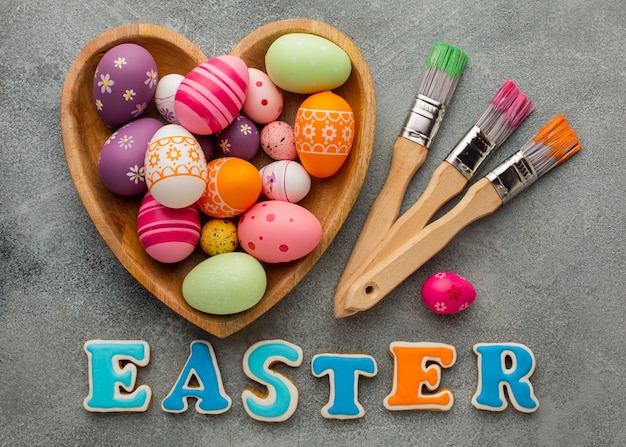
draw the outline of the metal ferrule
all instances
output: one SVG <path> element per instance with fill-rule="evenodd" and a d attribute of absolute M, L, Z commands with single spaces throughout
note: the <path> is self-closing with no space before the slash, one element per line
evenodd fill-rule
<path fill-rule="evenodd" d="M 496 142 L 492 141 L 479 127 L 473 126 L 467 134 L 463 137 L 446 158 L 445 160 L 451 164 L 470 181 L 477 170 L 496 145 Z"/>
<path fill-rule="evenodd" d="M 487 175 L 487 179 L 492 183 L 504 203 L 510 200 L 531 184 L 538 179 L 538 175 L 531 164 L 521 151 L 519 151 Z"/>
<path fill-rule="evenodd" d="M 415 99 L 413 106 L 403 125 L 401 136 L 421 145 L 428 149 L 437 133 L 443 119 L 446 109 L 445 105 L 423 95 L 418 94 Z"/>

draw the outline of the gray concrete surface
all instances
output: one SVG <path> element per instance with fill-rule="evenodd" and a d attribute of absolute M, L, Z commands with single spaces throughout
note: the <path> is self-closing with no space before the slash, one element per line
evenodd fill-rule
<path fill-rule="evenodd" d="M 626 9 L 621 0 L 515 1 L 287 1 L 42 1 L 0 0 L 0 445 L 215 445 L 412 445 L 571 446 L 622 445 L 626 442 L 624 372 L 625 175 L 624 168 Z M 317 265 L 286 299 L 250 326 L 223 341 L 208 335 L 170 311 L 134 280 L 115 259 L 92 224 L 74 188 L 64 156 L 59 120 L 60 95 L 65 73 L 81 48 L 99 33 L 123 23 L 150 22 L 170 27 L 193 41 L 210 56 L 226 53 L 246 34 L 264 23 L 297 16 L 327 21 L 354 39 L 370 65 L 378 95 L 376 144 L 364 188 L 339 235 Z M 494 214 L 466 229 L 446 248 L 372 310 L 341 321 L 332 316 L 333 291 L 371 205 L 386 178 L 391 147 L 408 110 L 432 43 L 441 39 L 468 52 L 469 63 L 444 124 L 426 162 L 410 186 L 406 204 L 416 201 L 433 169 L 477 117 L 498 86 L 509 77 L 534 99 L 537 110 L 486 167 L 491 167 L 520 146 L 557 113 L 563 113 L 577 131 L 584 147 L 582 152 Z M 139 382 L 151 385 L 155 399 L 146 414 L 96 415 L 81 408 L 88 391 L 87 360 L 81 346 L 90 339 L 141 339 L 151 344 L 153 361 L 139 372 Z M 395 340 L 445 342 L 458 349 L 457 365 L 444 373 L 443 384 L 455 391 L 456 403 L 449 412 L 389 412 L 381 404 L 391 388 L 392 363 L 386 349 Z M 300 368 L 279 368 L 296 382 L 302 395 L 295 415 L 283 424 L 258 423 L 247 416 L 240 400 L 243 388 L 256 385 L 244 376 L 240 359 L 254 341 L 279 337 L 302 346 L 305 360 Z M 475 343 L 509 341 L 527 344 L 538 360 L 532 380 L 541 407 L 530 416 L 510 408 L 500 413 L 479 411 L 469 403 L 476 386 Z M 192 408 L 180 416 L 162 412 L 159 404 L 173 386 L 195 338 L 213 343 L 232 408 L 220 416 L 199 415 Z M 360 399 L 367 413 L 363 419 L 342 422 L 323 419 L 319 411 L 328 398 L 328 378 L 315 378 L 309 369 L 312 355 L 326 351 L 367 352 L 378 360 L 378 376 L 361 380 Z M 464 314 L 444 319 L 428 311 L 418 300 L 422 281 L 440 269 L 454 271 L 471 280 L 478 291 L 477 303 Z"/>

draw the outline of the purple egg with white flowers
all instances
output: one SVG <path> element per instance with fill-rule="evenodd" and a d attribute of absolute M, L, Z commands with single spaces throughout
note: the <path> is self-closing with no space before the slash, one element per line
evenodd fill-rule
<path fill-rule="evenodd" d="M 234 121 L 216 135 L 217 144 L 222 153 L 227 156 L 240 158 L 249 161 L 256 155 L 260 147 L 260 136 L 255 123 L 243 114 L 238 114 Z"/>
<path fill-rule="evenodd" d="M 117 128 L 141 116 L 148 106 L 154 95 L 158 81 L 158 72 L 156 63 L 152 55 L 145 48 L 129 42 L 115 46 L 106 52 L 98 64 L 93 81 L 93 102 L 99 116 L 110 128 Z"/>
<path fill-rule="evenodd" d="M 128 196 L 145 192 L 147 188 L 144 172 L 144 159 L 149 144 L 153 136 L 164 124 L 155 118 L 141 118 L 125 125 L 114 132 L 103 145 L 98 158 L 98 172 L 101 180 L 107 189 L 117 194 Z"/>

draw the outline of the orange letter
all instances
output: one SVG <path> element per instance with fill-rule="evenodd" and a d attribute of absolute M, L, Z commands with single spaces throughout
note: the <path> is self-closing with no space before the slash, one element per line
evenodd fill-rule
<path fill-rule="evenodd" d="M 390 411 L 409 410 L 432 410 L 447 411 L 453 406 L 454 400 L 452 392 L 447 389 L 443 388 L 438 392 L 434 392 L 439 388 L 441 376 L 441 367 L 448 368 L 454 365 L 456 358 L 456 350 L 454 346 L 440 343 L 421 342 L 417 343 L 401 342 L 392 342 L 388 351 L 394 360 L 394 373 L 391 393 L 385 398 L 383 404 Z M 431 393 L 424 393 L 424 386 Z"/>

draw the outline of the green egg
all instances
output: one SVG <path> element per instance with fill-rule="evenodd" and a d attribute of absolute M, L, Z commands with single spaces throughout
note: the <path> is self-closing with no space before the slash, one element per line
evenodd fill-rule
<path fill-rule="evenodd" d="M 266 53 L 265 60 L 267 73 L 274 84 L 286 91 L 303 94 L 311 94 L 326 90 L 332 90 L 342 85 L 349 78 L 352 66 L 349 56 L 336 44 L 326 39 L 316 35 L 304 33 L 290 33 L 282 36 L 273 42 Z"/>
<path fill-rule="evenodd" d="M 264 294 L 267 286 L 267 279 L 265 271 L 261 263 L 252 256 L 242 252 L 230 252 L 217 255 L 207 259 L 196 266 L 188 273 L 183 282 L 182 289 L 183 297 L 190 306 L 200 311 L 212 314 L 225 315 L 237 313 L 248 309 L 257 304 Z"/>

